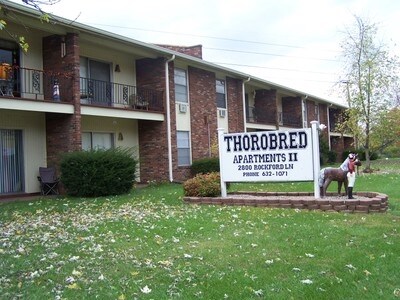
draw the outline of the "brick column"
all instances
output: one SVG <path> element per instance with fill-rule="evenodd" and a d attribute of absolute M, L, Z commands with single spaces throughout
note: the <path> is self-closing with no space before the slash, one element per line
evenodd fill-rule
<path fill-rule="evenodd" d="M 301 128 L 303 126 L 302 121 L 302 102 L 301 97 L 283 97 L 282 100 L 282 110 L 284 126 L 300 127 Z"/>
<path fill-rule="evenodd" d="M 141 120 L 138 121 L 139 139 L 140 175 L 142 182 L 154 181 L 169 181 L 168 159 L 167 126 L 167 119 L 165 116 L 165 121 L 161 122 Z M 146 88 L 160 91 L 165 91 L 165 62 L 164 58 L 153 59 L 145 58 L 136 61 L 137 88 Z M 174 93 L 173 76 L 173 63 L 169 63 L 169 70 L 170 80 L 169 84 L 170 88 L 171 131 L 172 131 L 172 150 L 173 158 L 176 158 L 176 123 L 174 111 L 175 102 L 173 97 L 171 97 Z M 164 96 L 164 107 L 166 101 Z M 172 160 L 174 165 L 175 159 Z"/>
<path fill-rule="evenodd" d="M 243 87 L 242 80 L 234 79 L 235 78 L 226 77 L 227 93 L 227 102 L 229 122 L 228 123 L 229 128 L 229 132 L 244 132 L 244 115 L 243 98 Z"/>
<path fill-rule="evenodd" d="M 46 133 L 47 155 L 47 162 L 48 166 L 56 166 L 58 169 L 62 153 L 75 151 L 81 149 L 81 125 L 80 102 L 79 79 L 79 38 L 77 34 L 69 33 L 65 36 L 54 35 L 43 38 L 43 67 L 45 73 L 57 74 L 58 78 L 68 77 L 65 81 L 71 84 L 64 92 L 62 101 L 74 104 L 74 114 L 72 115 L 50 113 L 46 113 Z M 61 57 L 61 41 L 65 41 L 66 49 L 66 55 Z M 60 89 L 64 88 L 62 85 Z"/>
<path fill-rule="evenodd" d="M 217 138 L 217 116 L 216 93 L 216 80 L 215 73 L 193 67 L 189 67 L 189 82 L 191 126 L 192 158 L 194 160 L 210 156 L 209 155 L 209 140 L 214 142 Z"/>
<path fill-rule="evenodd" d="M 256 90 L 255 101 L 255 112 L 256 116 L 255 116 L 257 123 L 270 124 L 277 125 L 277 115 L 276 94 L 276 90 Z"/>

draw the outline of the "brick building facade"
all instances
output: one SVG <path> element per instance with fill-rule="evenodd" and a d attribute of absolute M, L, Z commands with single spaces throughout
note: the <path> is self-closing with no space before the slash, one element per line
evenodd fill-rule
<path fill-rule="evenodd" d="M 16 15 L 22 14 L 31 29 L 30 39 L 34 40 L 30 49 L 30 55 L 21 60 L 17 56 L 18 65 L 13 64 L 13 78 L 28 78 L 33 80 L 14 81 L 12 94 L 3 94 L 0 98 L 0 133 L 10 134 L 21 140 L 22 149 L 16 162 L 18 170 L 12 170 L 6 175 L 21 183 L 17 185 L 7 182 L 0 185 L 0 195 L 10 193 L 36 193 L 40 190 L 36 177 L 39 166 L 59 166 L 62 153 L 98 147 L 127 147 L 136 149 L 140 165 L 138 175 L 141 182 L 156 181 L 182 181 L 190 177 L 190 165 L 194 161 L 211 155 L 211 146 L 217 139 L 217 128 L 223 128 L 228 132 L 279 130 L 308 127 L 310 121 L 317 119 L 329 127 L 323 135 L 333 150 L 340 153 L 352 143 L 352 137 L 335 132 L 335 116 L 346 107 L 307 94 L 204 61 L 201 44 L 191 47 L 163 45 L 158 46 L 127 39 L 77 23 L 59 22 L 53 26 L 43 27 L 39 20 L 37 11 L 8 1 L 8 8 Z M 0 31 L 0 48 L 13 54 L 22 55 L 6 33 Z M 11 29 L 18 29 L 21 25 L 4 16 Z M 60 95 L 53 96 L 57 82 Z M 29 161 L 25 165 L 19 161 Z"/>

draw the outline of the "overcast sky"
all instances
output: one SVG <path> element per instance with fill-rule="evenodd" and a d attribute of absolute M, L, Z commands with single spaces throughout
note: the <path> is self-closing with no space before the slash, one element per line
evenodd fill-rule
<path fill-rule="evenodd" d="M 245 1 L 229 0 L 147 0 L 143 1 L 125 0 L 62 0 L 57 5 L 41 7 L 48 12 L 92 26 L 123 35 L 144 42 L 188 46 L 200 44 L 203 46 L 203 59 L 276 83 L 337 102 L 344 103 L 337 95 L 334 88 L 334 83 L 346 78 L 341 78 L 340 43 L 343 39 L 345 29 L 355 23 L 354 14 L 378 24 L 380 38 L 388 45 L 398 44 L 393 48 L 400 52 L 400 0 L 281 0 L 277 1 L 265 0 L 249 0 Z M 22 0 L 12 0 L 21 4 Z"/>

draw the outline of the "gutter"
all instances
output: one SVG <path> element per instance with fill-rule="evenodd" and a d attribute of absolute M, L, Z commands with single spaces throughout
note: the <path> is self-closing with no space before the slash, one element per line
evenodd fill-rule
<path fill-rule="evenodd" d="M 168 157 L 169 182 L 173 182 L 173 175 L 172 156 L 172 152 L 171 131 L 171 127 L 170 106 L 170 99 L 169 78 L 169 62 L 171 62 L 175 59 L 175 55 L 171 55 L 173 56 L 171 58 L 166 60 L 165 65 L 165 73 L 166 95 L 166 103 L 167 135 Z"/>

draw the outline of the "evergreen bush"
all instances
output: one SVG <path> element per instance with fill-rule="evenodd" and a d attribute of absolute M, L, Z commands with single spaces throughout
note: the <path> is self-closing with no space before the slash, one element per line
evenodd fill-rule
<path fill-rule="evenodd" d="M 210 158 L 205 158 L 197 160 L 192 163 L 191 170 L 193 176 L 197 175 L 198 174 L 205 174 L 213 172 L 220 172 L 219 158 L 217 157 L 212 157 Z"/>
<path fill-rule="evenodd" d="M 137 161 L 133 156 L 133 151 L 130 149 L 115 148 L 105 150 L 101 149 L 88 151 L 79 151 L 65 154 L 62 159 L 61 164 L 61 180 L 66 190 L 68 195 L 82 197 L 92 197 L 123 194 L 128 193 L 132 188 L 135 176 Z"/>

